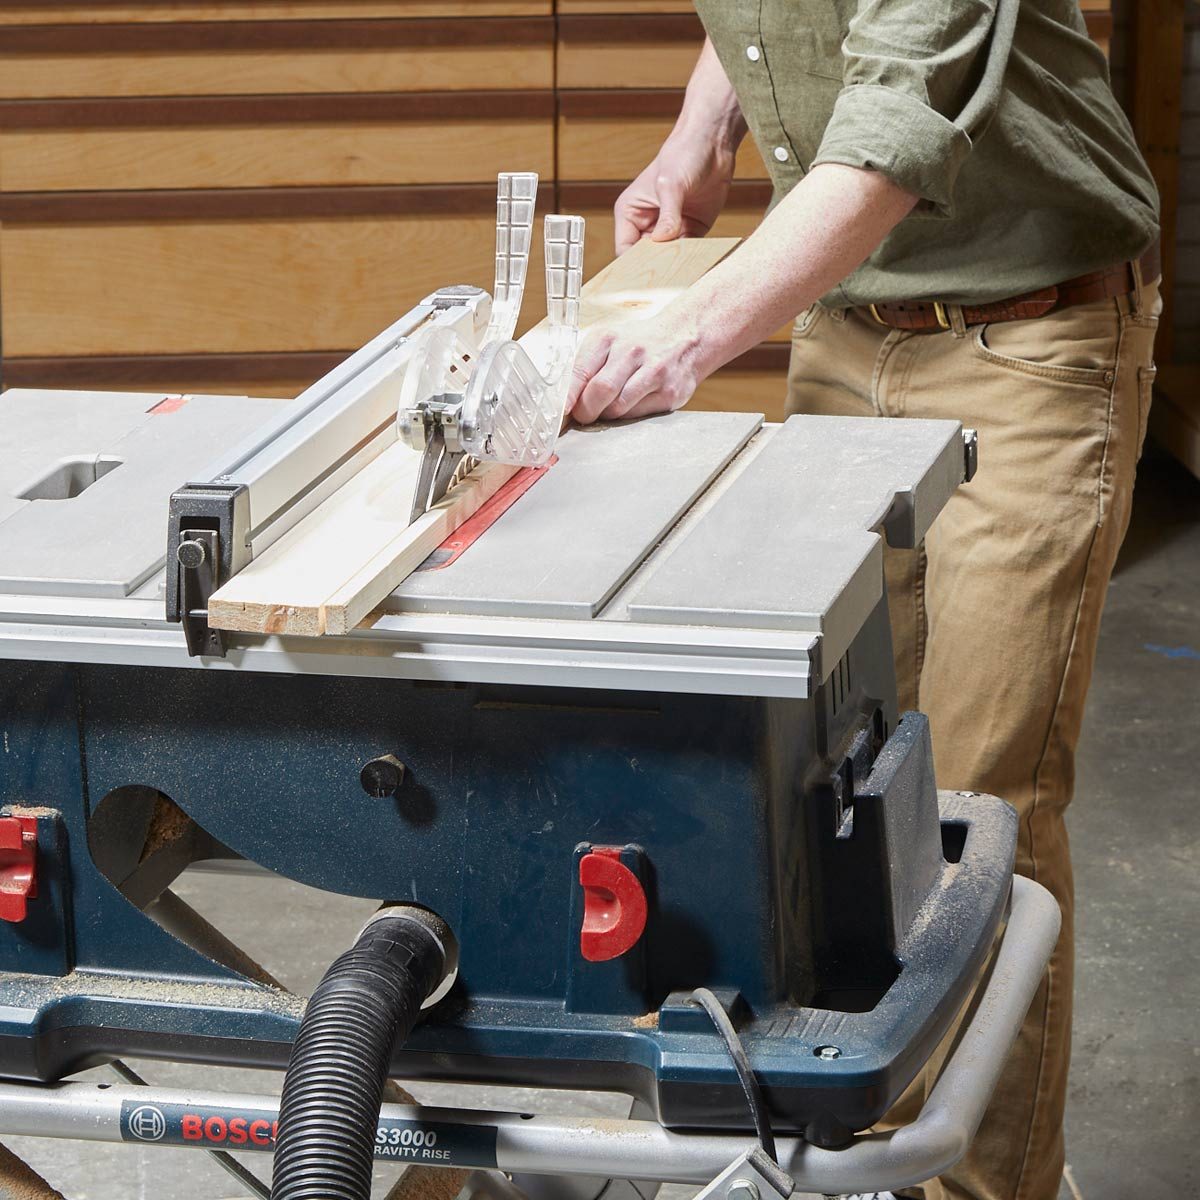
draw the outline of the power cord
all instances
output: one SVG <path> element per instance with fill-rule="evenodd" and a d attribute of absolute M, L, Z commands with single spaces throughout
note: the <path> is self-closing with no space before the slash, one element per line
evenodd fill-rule
<path fill-rule="evenodd" d="M 727 1013 L 713 992 L 706 988 L 697 988 L 692 993 L 691 1000 L 703 1008 L 715 1026 L 725 1045 L 736 1071 L 751 1112 L 758 1138 L 763 1150 L 774 1163 L 778 1165 L 777 1151 L 769 1117 L 759 1084 L 740 1038 Z"/>

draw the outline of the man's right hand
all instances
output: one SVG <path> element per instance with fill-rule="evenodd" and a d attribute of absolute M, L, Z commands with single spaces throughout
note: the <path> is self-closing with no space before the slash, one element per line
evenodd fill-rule
<path fill-rule="evenodd" d="M 657 156 L 618 198 L 614 208 L 616 254 L 621 255 L 645 236 L 660 242 L 686 237 L 701 237 L 708 233 L 724 206 L 734 173 L 734 149 L 713 139 L 691 135 L 678 129 L 667 140 Z"/>

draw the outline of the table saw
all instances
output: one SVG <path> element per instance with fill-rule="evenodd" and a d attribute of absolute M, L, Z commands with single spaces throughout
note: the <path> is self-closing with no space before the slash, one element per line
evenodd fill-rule
<path fill-rule="evenodd" d="M 330 637 L 231 632 L 208 626 L 205 602 L 395 441 L 394 379 L 423 327 L 480 331 L 489 321 L 488 293 L 461 287 L 432 295 L 296 400 L 14 390 L 0 405 L 0 1133 L 270 1151 L 281 1132 L 278 1098 L 62 1082 L 71 1072 L 126 1056 L 284 1068 L 306 1008 L 173 898 L 169 885 L 193 864 L 260 868 L 320 888 L 385 904 L 356 953 L 402 944 L 426 965 L 379 1070 L 397 1077 L 620 1091 L 636 1101 L 627 1122 L 386 1105 L 364 1133 L 377 1158 L 505 1171 L 545 1196 L 643 1195 L 670 1180 L 729 1197 L 858 1192 L 921 1182 L 963 1155 L 1056 937 L 1057 909 L 1038 885 L 1013 877 L 1015 814 L 998 798 L 937 791 L 926 720 L 898 712 L 883 577 L 883 544 L 914 547 L 970 471 L 975 446 L 956 423 L 691 413 L 566 432 L 553 462 L 463 549 L 435 553 L 354 630 Z M 919 1071 L 979 985 L 958 1045 L 917 1123 L 888 1135 L 865 1135 Z"/>

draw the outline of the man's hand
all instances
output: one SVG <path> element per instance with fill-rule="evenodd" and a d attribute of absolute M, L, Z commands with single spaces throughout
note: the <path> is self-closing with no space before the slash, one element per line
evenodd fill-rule
<path fill-rule="evenodd" d="M 615 205 L 615 250 L 619 256 L 646 235 L 659 242 L 708 234 L 724 204 L 733 175 L 737 150 L 747 131 L 737 98 L 710 42 L 706 40 L 689 82 L 681 112 L 672 131 L 654 160 L 622 194 Z"/>
<path fill-rule="evenodd" d="M 702 341 L 699 329 L 684 315 L 672 314 L 670 306 L 652 320 L 632 320 L 594 333 L 585 338 L 576 357 L 568 400 L 568 412 L 578 424 L 637 417 L 672 411 L 685 405 L 710 369 L 702 360 Z"/>
<path fill-rule="evenodd" d="M 577 354 L 568 400 L 569 412 L 578 423 L 672 411 L 686 403 L 699 383 L 720 366 L 753 347 L 831 289 L 855 269 L 912 210 L 918 199 L 880 172 L 830 163 L 816 165 L 736 250 L 650 319 L 629 321 L 590 333 Z"/>
<path fill-rule="evenodd" d="M 677 130 L 665 142 L 658 155 L 618 198 L 614 208 L 616 255 L 622 254 L 648 234 L 654 241 L 668 241 L 683 237 L 700 237 L 707 234 L 723 208 L 733 178 L 735 159 L 734 149 L 725 144 Z"/>

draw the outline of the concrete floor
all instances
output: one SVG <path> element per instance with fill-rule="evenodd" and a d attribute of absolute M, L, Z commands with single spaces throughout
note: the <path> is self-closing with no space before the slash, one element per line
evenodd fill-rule
<path fill-rule="evenodd" d="M 1133 523 L 1109 597 L 1079 767 L 1076 805 L 1071 820 L 1079 899 L 1079 961 L 1075 1064 L 1069 1104 L 1069 1176 L 1061 1195 L 1089 1200 L 1174 1200 L 1200 1191 L 1200 1151 L 1193 1129 L 1200 1117 L 1200 980 L 1194 943 L 1200 928 L 1200 877 L 1197 873 L 1197 753 L 1200 749 L 1200 484 L 1170 461 L 1151 454 L 1143 464 Z M 287 896 L 273 891 L 267 920 L 262 919 L 263 891 L 254 881 L 195 874 L 181 880 L 178 892 L 296 989 L 311 989 L 327 963 L 347 944 L 373 906 L 284 884 Z M 244 1194 L 207 1157 L 194 1151 L 148 1150 L 12 1138 L 9 1144 L 72 1200 L 217 1200 Z M 163 1084 L 260 1091 L 278 1085 L 277 1075 L 139 1062 L 148 1079 Z M 491 1089 L 473 1095 L 478 1106 L 618 1114 L 623 1102 L 614 1097 L 518 1094 Z M 425 1103 L 464 1103 L 456 1088 L 425 1085 L 412 1089 Z M 247 1156 L 246 1163 L 265 1177 L 267 1161 Z M 672 1188 L 663 1195 L 680 1200 L 693 1192 Z"/>

